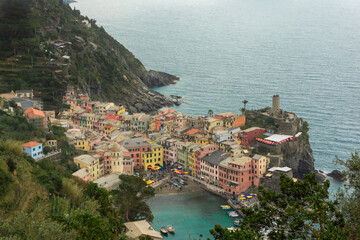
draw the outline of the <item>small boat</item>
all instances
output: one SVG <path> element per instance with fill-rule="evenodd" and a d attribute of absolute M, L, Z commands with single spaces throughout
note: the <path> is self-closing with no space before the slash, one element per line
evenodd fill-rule
<path fill-rule="evenodd" d="M 175 229 L 170 225 L 169 226 L 168 224 L 167 229 L 169 233 L 173 233 L 174 234 L 175 233 Z"/>
<path fill-rule="evenodd" d="M 235 218 L 235 217 L 239 217 L 239 214 L 235 213 L 236 214 L 229 214 L 229 216 Z"/>
<path fill-rule="evenodd" d="M 243 222 L 243 219 L 235 219 L 234 222 L 234 226 L 235 226 L 239 227 L 241 222 Z"/>
<path fill-rule="evenodd" d="M 161 227 L 160 230 L 161 233 L 167 235 L 168 233 L 168 232 L 165 227 Z"/>
<path fill-rule="evenodd" d="M 238 212 L 235 211 L 230 211 L 226 213 L 228 214 L 231 215 L 229 214 L 234 214 Z"/>
<path fill-rule="evenodd" d="M 224 210 L 227 210 L 231 208 L 231 206 L 227 205 L 223 205 L 219 206 Z"/>

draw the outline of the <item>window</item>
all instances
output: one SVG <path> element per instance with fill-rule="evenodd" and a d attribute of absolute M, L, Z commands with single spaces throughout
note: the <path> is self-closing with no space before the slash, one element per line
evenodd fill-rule
<path fill-rule="evenodd" d="M 33 151 L 35 151 L 35 148 L 33 148 Z"/>

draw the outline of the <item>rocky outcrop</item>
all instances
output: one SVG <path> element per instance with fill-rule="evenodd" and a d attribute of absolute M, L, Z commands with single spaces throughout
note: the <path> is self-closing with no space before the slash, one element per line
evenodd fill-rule
<path fill-rule="evenodd" d="M 337 170 L 333 170 L 332 172 L 327 174 L 327 176 L 329 176 L 336 180 L 340 182 L 345 180 L 345 176 L 343 175 L 341 171 Z"/>
<path fill-rule="evenodd" d="M 314 159 L 306 130 L 297 140 L 288 142 L 278 145 L 273 146 L 259 143 L 255 145 L 257 151 L 262 154 L 266 154 L 270 153 L 270 167 L 284 167 L 286 166 L 292 168 L 294 178 L 301 178 L 305 174 L 309 174 L 314 172 Z M 303 120 L 299 118 L 293 113 L 282 111 L 284 118 L 275 118 L 268 114 L 268 109 L 249 111 L 247 115 L 247 121 L 255 121 L 257 126 L 265 128 L 268 132 L 272 132 L 277 134 L 294 135 L 303 131 Z"/>
<path fill-rule="evenodd" d="M 299 138 L 299 140 L 292 142 L 287 143 L 282 146 L 281 150 L 283 157 L 284 165 L 292 168 L 293 172 L 295 178 L 301 178 L 305 174 L 309 174 L 314 172 L 314 158 L 312 154 L 312 150 L 308 139 Z"/>
<path fill-rule="evenodd" d="M 151 70 L 141 79 L 147 86 L 148 87 L 156 87 L 167 86 L 171 84 L 175 84 L 179 79 L 179 78 L 173 75 L 167 73 Z"/>

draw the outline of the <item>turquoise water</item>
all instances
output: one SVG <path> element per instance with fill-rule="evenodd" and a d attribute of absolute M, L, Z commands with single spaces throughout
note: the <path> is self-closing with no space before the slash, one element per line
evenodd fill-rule
<path fill-rule="evenodd" d="M 226 211 L 221 209 L 219 205 L 226 204 L 225 200 L 219 197 L 206 192 L 199 192 L 195 193 L 183 193 L 168 195 L 163 194 L 161 195 L 157 195 L 148 201 L 148 203 L 154 215 L 154 220 L 152 225 L 157 231 L 163 226 L 172 225 L 175 229 L 176 233 L 174 235 L 170 234 L 165 239 L 174 240 L 178 239 L 179 240 L 189 239 L 189 234 L 193 238 L 199 239 L 199 234 L 203 234 L 203 240 L 210 236 L 209 229 L 213 228 L 215 224 L 220 224 L 224 227 L 228 227 L 233 226 L 233 219 L 226 215 Z"/>

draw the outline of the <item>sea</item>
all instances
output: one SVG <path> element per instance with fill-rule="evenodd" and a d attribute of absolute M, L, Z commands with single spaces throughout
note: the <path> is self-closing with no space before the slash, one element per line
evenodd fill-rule
<path fill-rule="evenodd" d="M 248 100 L 247 109 L 257 109 L 272 105 L 272 95 L 279 94 L 281 109 L 295 113 L 310 123 L 310 141 L 315 161 L 315 167 L 326 172 L 342 168 L 334 163 L 335 156 L 345 159 L 349 158 L 351 153 L 359 150 L 360 142 L 360 1 L 355 0 L 172 0 L 79 0 L 71 5 L 105 28 L 110 34 L 132 52 L 144 64 L 146 68 L 170 73 L 182 78 L 177 84 L 153 89 L 167 95 L 181 95 L 185 103 L 174 109 L 189 115 L 206 114 L 210 108 L 214 113 L 231 111 L 239 113 L 244 99 Z M 336 191 L 340 185 L 332 181 L 332 191 Z"/>

